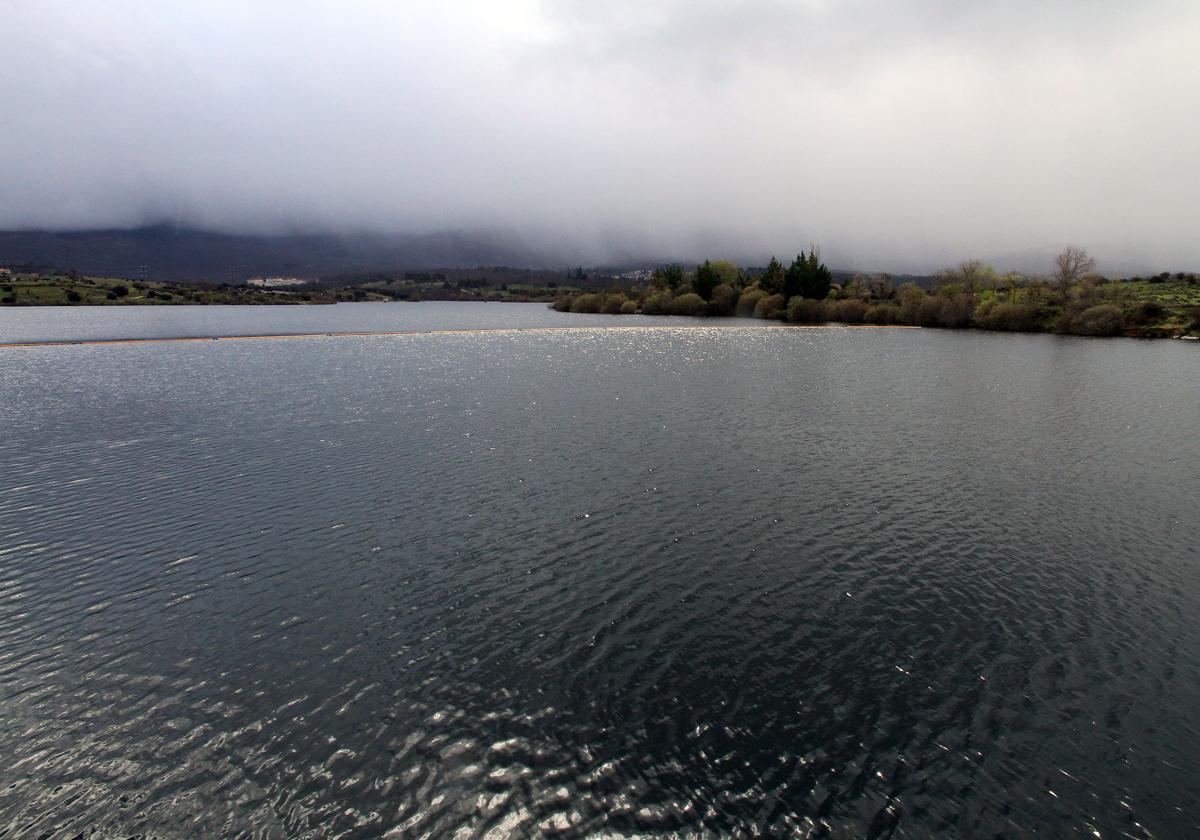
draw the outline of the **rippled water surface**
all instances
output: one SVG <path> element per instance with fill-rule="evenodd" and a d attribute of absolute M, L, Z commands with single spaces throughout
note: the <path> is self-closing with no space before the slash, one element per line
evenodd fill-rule
<path fill-rule="evenodd" d="M 721 836 L 1011 836 L 1194 837 L 1200 830 L 1200 358 L 1188 344 L 927 331 L 716 329 L 496 333 L 8 349 L 0 361 L 0 836 L 328 837 Z"/>

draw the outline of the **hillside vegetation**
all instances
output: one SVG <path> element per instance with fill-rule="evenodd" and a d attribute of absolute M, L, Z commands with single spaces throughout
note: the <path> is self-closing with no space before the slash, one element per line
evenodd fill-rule
<path fill-rule="evenodd" d="M 133 305 L 234 304 L 310 304 L 333 303 L 340 299 L 356 299 L 343 290 L 305 291 L 271 290 L 244 286 L 204 284 L 193 285 L 84 276 L 76 273 L 18 274 L 0 276 L 0 306 L 76 305 Z M 364 292 L 360 299 L 388 299 Z"/>
<path fill-rule="evenodd" d="M 610 288 L 605 291 L 558 295 L 552 305 L 558 311 L 619 314 L 757 317 L 795 323 L 899 324 L 931 327 L 1149 337 L 1180 337 L 1200 335 L 1200 277 L 1193 273 L 1166 273 L 1146 278 L 1111 279 L 1096 273 L 1094 260 L 1082 249 L 1068 247 L 1057 257 L 1048 276 L 1002 274 L 974 259 L 938 273 L 929 290 L 910 282 L 896 285 L 887 274 L 859 275 L 837 284 L 813 248 L 786 267 L 773 258 L 764 269 L 741 270 L 726 260 L 707 261 L 689 273 L 676 265 L 661 266 L 646 285 Z"/>
<path fill-rule="evenodd" d="M 287 287 L 265 288 L 239 284 L 181 283 L 162 281 L 140 281 L 84 275 L 73 271 L 24 271 L 0 275 L 0 306 L 75 305 L 280 304 L 330 304 L 340 302 L 441 301 L 549 302 L 561 291 L 577 292 L 578 286 L 565 284 L 562 272 L 493 267 L 472 269 L 446 269 L 435 271 L 337 275 Z M 574 282 L 588 282 L 587 276 Z"/>

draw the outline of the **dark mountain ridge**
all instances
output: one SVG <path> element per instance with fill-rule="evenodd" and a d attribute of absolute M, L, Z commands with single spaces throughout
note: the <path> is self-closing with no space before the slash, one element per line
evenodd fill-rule
<path fill-rule="evenodd" d="M 184 281 L 236 282 L 258 275 L 318 276 L 337 273 L 405 269 L 456 268 L 483 265 L 506 265 L 516 267 L 542 267 L 548 263 L 547 255 L 539 254 L 516 241 L 492 234 L 451 232 L 428 234 L 353 234 L 238 235 L 160 225 L 135 229 L 50 232 L 46 231 L 0 231 L 0 266 L 30 265 L 106 276 Z"/>
<path fill-rule="evenodd" d="M 706 257 L 729 256 L 742 267 L 765 266 L 769 254 L 740 254 L 716 233 L 695 246 L 696 254 L 673 255 L 653 246 L 612 237 L 608 243 L 579 250 L 569 243 L 547 244 L 545 239 L 526 240 L 514 234 L 483 230 L 459 230 L 430 233 L 330 233 L 237 234 L 160 224 L 137 228 L 57 231 L 33 230 L 0 231 L 0 266 L 37 268 L 133 279 L 240 283 L 253 276 L 277 275 L 307 278 L 368 275 L 372 273 L 467 269 L 488 266 L 560 271 L 581 265 L 604 266 L 592 273 L 607 277 L 674 261 L 690 266 Z M 987 260 L 1003 271 L 1015 269 L 1037 273 L 1049 272 L 1054 252 L 1048 247 Z M 1101 260 L 1101 270 L 1114 275 L 1142 273 L 1146 265 Z M 896 283 L 911 280 L 925 286 L 933 281 L 929 272 L 892 273 Z M 834 267 L 835 278 L 841 283 L 857 272 Z M 598 253 L 608 254 L 602 263 L 594 260 Z"/>

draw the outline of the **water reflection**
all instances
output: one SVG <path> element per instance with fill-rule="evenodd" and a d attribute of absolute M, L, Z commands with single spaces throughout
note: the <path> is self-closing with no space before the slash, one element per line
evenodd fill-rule
<path fill-rule="evenodd" d="M 0 389 L 0 752 L 8 757 L 0 824 L 12 836 L 75 834 L 413 836 L 639 835 L 1029 833 L 1046 825 L 1101 835 L 1186 836 L 1195 832 L 1200 645 L 1196 627 L 1200 384 L 1190 346 L 950 333 L 700 329 L 675 331 L 474 334 L 318 341 L 25 349 L 6 353 Z"/>

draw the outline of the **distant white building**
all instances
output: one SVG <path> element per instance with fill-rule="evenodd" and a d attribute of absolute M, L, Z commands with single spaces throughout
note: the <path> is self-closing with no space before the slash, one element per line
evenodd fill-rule
<path fill-rule="evenodd" d="M 621 273 L 616 276 L 616 279 L 628 282 L 644 282 L 652 279 L 654 272 L 649 269 L 639 269 Z"/>
<path fill-rule="evenodd" d="M 308 279 L 293 277 L 254 277 L 250 278 L 246 281 L 248 286 L 264 287 L 268 288 L 275 287 L 282 287 L 302 285 L 309 283 Z"/>

